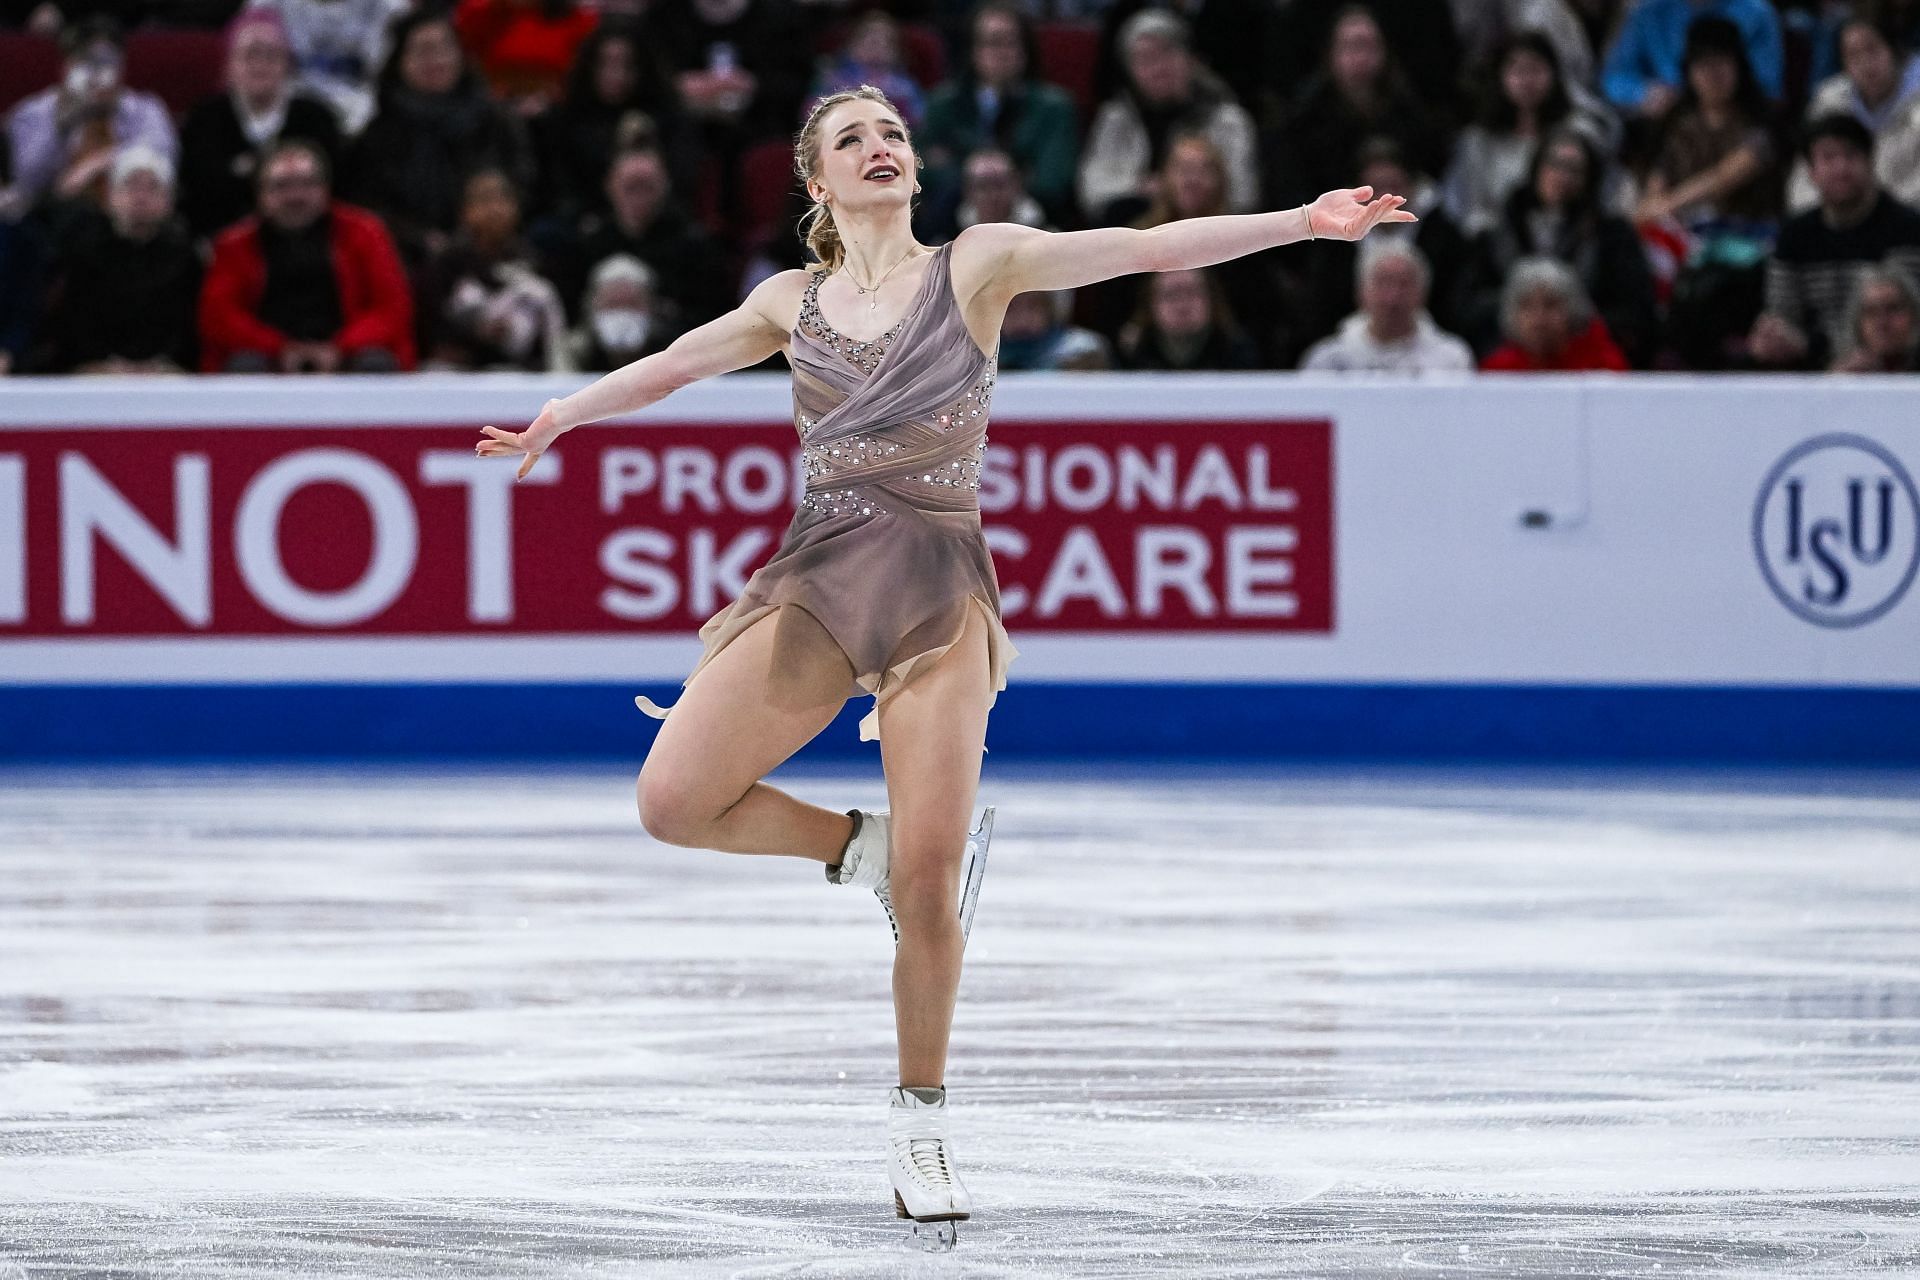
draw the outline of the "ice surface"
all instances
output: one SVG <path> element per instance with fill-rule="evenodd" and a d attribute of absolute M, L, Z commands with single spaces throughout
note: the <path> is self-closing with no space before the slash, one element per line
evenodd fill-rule
<path fill-rule="evenodd" d="M 630 778 L 606 773 L 141 772 L 0 774 L 0 1280 L 57 1276 L 1806 1276 L 1920 1273 L 1920 785 L 1889 777 L 1655 777 L 1019 768 L 990 763 L 981 798 L 1000 814 L 964 981 L 950 1073 L 956 1156 L 977 1201 L 954 1255 L 918 1254 L 893 1216 L 882 1160 L 886 1087 L 894 1083 L 887 924 L 870 894 L 827 886 L 814 864 L 662 848 L 633 819 Z M 798 773 L 774 781 L 835 808 L 884 803 L 878 778 Z"/>

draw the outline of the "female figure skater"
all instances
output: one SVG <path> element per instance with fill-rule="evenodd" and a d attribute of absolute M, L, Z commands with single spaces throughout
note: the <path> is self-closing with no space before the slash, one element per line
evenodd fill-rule
<path fill-rule="evenodd" d="M 1054 234 L 1015 224 L 976 224 L 937 249 L 914 241 L 909 210 L 920 164 L 899 113 L 879 90 L 865 86 L 820 99 L 796 139 L 795 170 L 813 204 L 801 226 L 818 266 L 779 273 L 756 286 L 738 308 L 545 408 L 523 432 L 485 427 L 479 455 L 521 457 L 520 476 L 568 429 L 642 408 L 695 381 L 785 354 L 792 369 L 795 425 L 802 443 L 807 489 L 780 546 L 735 601 L 700 628 L 704 651 L 671 714 L 640 698 L 643 711 L 666 719 L 637 779 L 642 824 L 661 841 L 728 852 L 798 856 L 825 863 L 829 881 L 874 888 L 894 919 L 897 948 L 893 979 L 901 1083 L 889 1095 L 889 1163 L 898 1214 L 935 1227 L 932 1246 L 948 1247 L 971 1206 L 946 1145 L 944 1071 L 964 944 L 959 885 L 989 712 L 1015 651 L 1001 623 L 996 575 L 982 533 L 977 496 L 1000 324 L 1011 297 L 1026 291 L 1070 289 L 1129 273 L 1200 267 L 1307 238 L 1357 240 L 1382 221 L 1414 221 L 1397 196 L 1340 190 L 1288 211 L 1189 218 L 1146 230 L 1115 227 Z M 891 811 L 842 813 L 806 804 L 760 780 L 828 725 L 848 696 L 874 694 L 860 737 L 879 739 Z M 976 832 L 975 866 L 984 858 L 985 829 Z"/>

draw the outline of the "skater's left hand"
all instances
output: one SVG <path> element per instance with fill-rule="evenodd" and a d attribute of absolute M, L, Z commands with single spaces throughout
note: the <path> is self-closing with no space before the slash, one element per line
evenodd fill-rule
<path fill-rule="evenodd" d="M 1313 202 L 1308 211 L 1313 233 L 1320 239 L 1360 240 L 1375 226 L 1382 222 L 1408 223 L 1419 221 L 1415 215 L 1403 209 L 1406 198 L 1394 195 L 1382 195 L 1375 199 L 1373 187 L 1364 186 L 1357 188 L 1327 192 Z"/>

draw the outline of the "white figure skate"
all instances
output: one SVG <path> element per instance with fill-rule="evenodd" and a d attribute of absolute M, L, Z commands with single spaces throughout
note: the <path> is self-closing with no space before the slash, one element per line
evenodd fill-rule
<path fill-rule="evenodd" d="M 971 1216 L 971 1197 L 953 1169 L 947 1134 L 946 1092 L 944 1088 L 895 1088 L 889 1093 L 889 1170 L 898 1218 L 913 1220 L 915 1242 L 928 1251 L 951 1251 L 957 1239 L 956 1223 Z"/>
<path fill-rule="evenodd" d="M 890 899 L 889 860 L 890 849 L 889 812 L 848 810 L 857 827 L 840 864 L 825 866 L 828 882 L 872 888 L 886 912 L 896 946 L 899 942 L 898 922 Z M 979 823 L 968 836 L 963 862 L 959 913 L 964 938 L 969 937 L 993 827 L 995 806 L 986 806 Z"/>

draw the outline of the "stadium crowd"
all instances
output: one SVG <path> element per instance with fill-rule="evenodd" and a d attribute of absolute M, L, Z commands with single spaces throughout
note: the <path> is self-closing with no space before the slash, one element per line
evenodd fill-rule
<path fill-rule="evenodd" d="M 1288 247 L 1209 269 L 1123 278 L 1069 294 L 1021 296 L 1005 319 L 1000 368 L 1401 372 L 1630 369 L 1916 371 L 1920 354 L 1920 0 L 1180 0 L 909 0 L 884 7 L 813 0 L 0 0 L 0 372 L 604 370 L 641 356 L 726 309 L 768 273 L 804 263 L 790 141 L 814 96 L 865 82 L 884 88 L 903 115 L 924 162 L 916 234 L 934 244 L 981 220 L 1068 229 L 1292 207 L 1334 186 L 1404 194 L 1420 222 L 1379 228 L 1364 243 Z"/>

